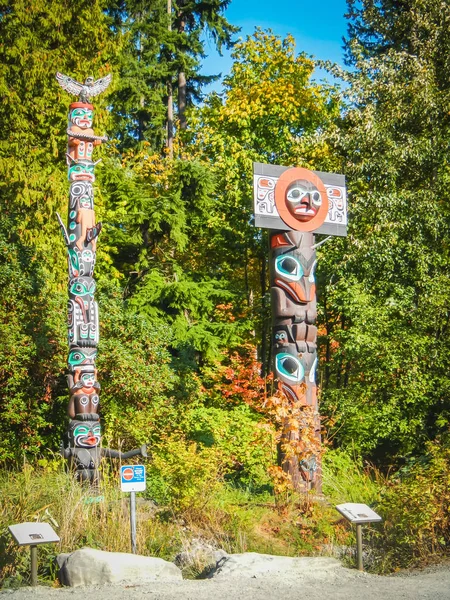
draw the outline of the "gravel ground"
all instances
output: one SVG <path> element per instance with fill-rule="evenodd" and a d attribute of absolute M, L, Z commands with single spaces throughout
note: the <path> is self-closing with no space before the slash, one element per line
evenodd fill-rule
<path fill-rule="evenodd" d="M 298 577 L 264 576 L 254 578 L 231 577 L 197 581 L 187 580 L 176 582 L 159 582 L 140 584 L 127 584 L 97 587 L 62 588 L 58 589 L 42 587 L 0 591 L 0 600 L 85 600 L 89 598 L 97 600 L 274 600 L 282 599 L 297 600 L 399 600 L 450 600 L 450 565 L 442 565 L 386 577 L 371 575 L 344 568 L 315 577 L 311 575 Z"/>

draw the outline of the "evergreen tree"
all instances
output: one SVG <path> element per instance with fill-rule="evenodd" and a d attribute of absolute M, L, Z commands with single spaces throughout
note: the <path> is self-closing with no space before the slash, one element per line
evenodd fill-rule
<path fill-rule="evenodd" d="M 120 0 L 109 3 L 108 14 L 112 18 L 114 31 L 123 38 L 118 67 L 116 90 L 111 98 L 112 114 L 115 125 L 115 134 L 119 142 L 119 149 L 133 148 L 140 142 L 147 141 L 153 149 L 160 151 L 166 141 L 167 99 L 167 80 L 173 78 L 172 67 L 164 48 L 169 43 L 168 21 L 166 0 Z"/>
<path fill-rule="evenodd" d="M 102 184 L 111 200 L 108 244 L 113 248 L 113 267 L 127 279 L 126 296 L 131 305 L 156 319 L 168 318 L 175 330 L 174 346 L 186 345 L 200 357 L 212 356 L 231 334 L 232 329 L 215 323 L 212 317 L 216 305 L 225 303 L 231 292 L 219 282 L 218 270 L 211 261 L 202 272 L 198 267 L 198 251 L 195 247 L 209 232 L 214 205 L 215 184 L 208 163 L 198 156 L 190 157 L 176 141 L 178 157 L 174 160 L 160 155 L 162 135 L 169 132 L 161 127 L 167 117 L 168 90 L 176 87 L 179 76 L 189 81 L 181 93 L 183 107 L 207 79 L 198 74 L 204 44 L 201 37 L 207 27 L 219 47 L 231 44 L 231 35 L 235 30 L 221 14 L 229 2 L 220 1 L 168 3 L 158 0 L 148 3 L 128 0 L 110 6 L 108 13 L 113 18 L 116 31 L 122 30 L 125 39 L 121 89 L 113 98 L 113 110 L 118 107 L 121 159 L 111 163 Z"/>
<path fill-rule="evenodd" d="M 120 77 L 117 91 L 112 100 L 113 110 L 121 148 L 134 147 L 140 142 L 147 141 L 156 152 L 161 150 L 164 140 L 168 143 L 168 137 L 173 136 L 173 123 L 168 128 L 168 110 L 172 108 L 172 90 L 177 90 L 179 123 L 182 130 L 186 127 L 186 106 L 194 100 L 201 99 L 201 87 L 215 77 L 200 75 L 200 60 L 205 56 L 203 36 L 206 30 L 211 35 L 220 52 L 223 45 L 230 48 L 232 34 L 238 30 L 228 23 L 223 13 L 231 0 L 210 0 L 201 2 L 188 0 L 169 2 L 165 0 L 152 0 L 148 3 L 141 0 L 120 0 L 109 3 L 108 14 L 113 18 L 114 30 L 124 36 L 124 47 L 120 61 Z"/>
<path fill-rule="evenodd" d="M 61 334 L 64 327 L 65 298 L 56 292 L 50 293 L 49 277 L 45 267 L 37 258 L 37 251 L 22 243 L 17 235 L 11 235 L 13 221 L 2 217 L 0 221 L 0 430 L 0 461 L 17 460 L 24 454 L 38 454 L 48 447 L 57 450 L 64 419 L 64 407 L 57 397 L 64 394 L 64 384 L 60 376 L 64 367 L 64 341 Z"/>
<path fill-rule="evenodd" d="M 178 113 L 180 128 L 185 130 L 187 125 L 186 116 L 186 109 L 188 102 L 192 99 L 200 99 L 200 90 L 202 85 L 213 80 L 214 76 L 199 76 L 199 58 L 204 57 L 204 44 L 202 36 L 206 30 L 211 36 L 220 52 L 223 46 L 230 48 L 232 44 L 232 34 L 237 32 L 239 28 L 230 25 L 223 14 L 231 0 L 208 0 L 204 1 L 192 0 L 178 0 L 173 4 L 174 16 L 174 29 L 178 35 L 176 44 L 175 59 L 178 75 Z"/>

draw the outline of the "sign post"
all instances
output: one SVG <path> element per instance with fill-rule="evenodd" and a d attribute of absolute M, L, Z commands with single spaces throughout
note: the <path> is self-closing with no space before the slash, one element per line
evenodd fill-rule
<path fill-rule="evenodd" d="M 136 506 L 135 493 L 133 490 L 130 494 L 130 526 L 131 542 L 132 554 L 136 554 L 137 551 L 136 546 Z"/>
<path fill-rule="evenodd" d="M 37 547 L 39 544 L 60 542 L 60 538 L 48 523 L 33 523 L 28 522 L 8 526 L 9 531 L 18 545 L 23 546 L 29 545 L 31 557 L 31 585 L 36 587 L 38 582 L 37 575 Z"/>
<path fill-rule="evenodd" d="M 347 520 L 356 525 L 357 547 L 357 567 L 359 571 L 364 571 L 363 562 L 362 537 L 362 525 L 366 523 L 377 522 L 382 521 L 382 517 L 377 514 L 369 507 L 367 505 L 355 503 L 344 503 L 346 504 L 337 505 L 336 508 Z"/>
<path fill-rule="evenodd" d="M 144 465 L 125 465 L 121 467 L 121 490 L 124 492 L 130 492 L 130 529 L 132 553 L 136 555 L 136 491 L 144 491 L 146 488 L 146 474 Z"/>
<path fill-rule="evenodd" d="M 356 524 L 357 546 L 357 568 L 360 572 L 364 570 L 363 563 L 363 559 L 362 536 L 362 525 L 360 524 Z"/>

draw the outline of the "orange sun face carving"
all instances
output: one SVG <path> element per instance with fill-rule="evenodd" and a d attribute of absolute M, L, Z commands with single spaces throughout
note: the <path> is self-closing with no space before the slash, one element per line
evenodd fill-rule
<path fill-rule="evenodd" d="M 313 231 L 322 225 L 328 213 L 328 199 L 324 184 L 316 174 L 304 168 L 291 168 L 282 173 L 275 186 L 275 201 L 278 212 L 281 218 L 291 229 L 301 231 Z"/>

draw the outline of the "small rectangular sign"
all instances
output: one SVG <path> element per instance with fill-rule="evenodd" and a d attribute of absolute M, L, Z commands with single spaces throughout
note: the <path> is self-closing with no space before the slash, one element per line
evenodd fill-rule
<path fill-rule="evenodd" d="M 53 529 L 48 523 L 40 522 L 26 522 L 23 523 L 12 525 L 8 527 L 9 530 L 14 539 L 19 546 L 30 545 L 35 545 L 47 543 L 55 543 L 60 541 L 59 537 Z"/>
<path fill-rule="evenodd" d="M 126 492 L 133 492 L 144 491 L 146 488 L 146 474 L 144 465 L 125 465 L 121 467 L 121 491 Z"/>
<path fill-rule="evenodd" d="M 361 524 L 373 522 L 378 522 L 382 521 L 382 517 L 376 513 L 368 506 L 364 504 L 352 503 L 344 503 L 346 504 L 337 505 L 336 508 L 346 519 L 355 524 Z"/>

